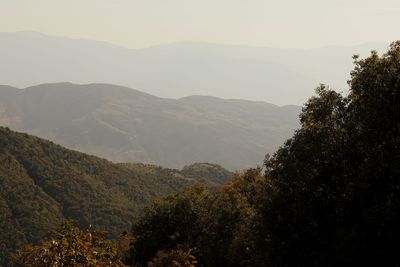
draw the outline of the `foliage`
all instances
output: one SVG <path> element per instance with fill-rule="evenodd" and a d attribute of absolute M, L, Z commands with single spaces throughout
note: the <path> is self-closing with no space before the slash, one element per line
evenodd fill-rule
<path fill-rule="evenodd" d="M 248 238 L 247 233 L 252 222 L 256 215 L 253 206 L 257 201 L 255 197 L 258 185 L 264 181 L 260 175 L 260 169 L 254 169 L 238 175 L 223 188 L 211 192 L 202 184 L 166 198 L 157 200 L 152 206 L 146 208 L 141 216 L 133 223 L 133 234 L 136 238 L 134 244 L 135 250 L 133 254 L 135 264 L 143 265 L 150 260 L 160 251 L 171 251 L 181 246 L 196 248 L 192 253 L 202 265 L 209 266 L 226 266 L 234 262 L 245 262 L 251 250 L 248 246 L 244 246 L 244 240 Z"/>
<path fill-rule="evenodd" d="M 258 245 L 266 247 L 270 254 L 266 260 L 269 265 L 276 266 L 299 264 L 311 266 L 366 265 L 395 266 L 398 262 L 394 252 L 400 249 L 400 233 L 397 226 L 400 222 L 400 160 L 400 109 L 400 43 L 393 43 L 388 53 L 380 57 L 374 52 L 369 58 L 362 60 L 355 59 L 355 66 L 350 83 L 351 89 L 348 97 L 343 97 L 325 87 L 321 87 L 317 92 L 318 96 L 310 99 L 303 111 L 301 118 L 302 127 L 272 158 L 266 161 L 267 175 L 276 189 L 270 203 L 266 202 L 260 211 L 263 217 L 259 234 L 270 237 L 266 242 L 261 241 Z"/>
<path fill-rule="evenodd" d="M 17 251 L 13 258 L 14 266 L 61 266 L 84 266 L 88 267 L 103 266 L 124 266 L 118 256 L 117 246 L 111 241 L 104 239 L 106 233 L 94 231 L 91 227 L 85 231 L 81 230 L 68 221 L 62 229 L 54 233 L 52 239 L 35 246 L 29 246 L 21 250 Z"/>
<path fill-rule="evenodd" d="M 148 264 L 148 267 L 195 267 L 197 262 L 192 254 L 192 249 L 189 249 L 181 248 L 176 250 L 168 251 L 161 251 L 157 252 L 156 257 L 151 260 Z"/>
<path fill-rule="evenodd" d="M 191 189 L 156 203 L 148 209 L 133 227 L 133 234 L 141 235 L 135 244 L 139 248 L 147 247 L 134 255 L 138 261 L 149 260 L 160 250 L 171 250 L 183 245 L 197 248 L 194 255 L 201 266 L 399 266 L 398 253 L 400 249 L 400 141 L 400 41 L 392 44 L 388 52 L 382 56 L 372 53 L 370 57 L 361 60 L 355 57 L 355 67 L 351 75 L 349 95 L 344 96 L 323 85 L 316 89 L 316 94 L 306 104 L 300 117 L 301 127 L 274 155 L 266 157 L 263 170 L 257 169 L 238 174 L 234 180 L 215 192 Z"/>
<path fill-rule="evenodd" d="M 205 199 L 209 197 L 209 193 L 206 187 L 199 183 L 197 186 L 189 189 L 181 193 L 167 197 L 165 200 L 159 199 L 150 207 L 144 209 L 143 214 L 138 220 L 133 223 L 133 234 L 136 238 L 134 243 L 135 253 L 133 256 L 134 263 L 143 265 L 153 258 L 159 250 L 172 250 L 178 245 L 191 239 L 193 235 L 199 235 L 201 230 L 197 223 L 199 215 L 205 212 L 202 204 Z"/>

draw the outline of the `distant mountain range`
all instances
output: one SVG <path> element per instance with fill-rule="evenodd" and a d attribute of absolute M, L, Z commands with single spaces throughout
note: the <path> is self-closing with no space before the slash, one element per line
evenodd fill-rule
<path fill-rule="evenodd" d="M 164 196 L 176 192 L 201 180 L 210 185 L 220 185 L 233 175 L 216 164 L 200 163 L 185 167 L 182 171 L 164 168 L 152 165 L 138 164 L 114 164 L 106 160 L 85 154 L 69 150 L 45 140 L 25 134 L 14 132 L 0 126 L 0 265 L 4 264 L 10 252 L 28 243 L 33 243 L 43 240 L 67 218 L 73 218 L 81 228 L 87 228 L 90 224 L 97 228 L 106 229 L 111 237 L 116 237 L 124 231 L 129 231 L 131 222 L 143 206 L 150 203 L 157 196 Z"/>
<path fill-rule="evenodd" d="M 356 46 L 336 46 L 313 49 L 280 49 L 259 47 L 223 45 L 193 42 L 179 43 L 141 49 L 129 49 L 102 42 L 50 36 L 33 32 L 18 32 L 16 33 L 0 33 L 0 84 L 6 84 L 18 87 L 25 87 L 36 84 L 65 81 L 77 83 L 104 83 L 117 84 L 139 89 L 154 95 L 170 98 L 176 98 L 193 95 L 211 95 L 219 97 L 267 101 L 279 105 L 293 104 L 302 105 L 313 92 L 314 88 L 320 83 L 328 84 L 339 90 L 346 90 L 352 63 L 352 54 L 367 55 L 371 49 L 385 50 L 388 44 L 373 43 Z"/>
<path fill-rule="evenodd" d="M 285 106 L 281 107 L 263 102 L 240 100 L 227 100 L 214 97 L 200 96 L 192 96 L 175 100 L 156 97 L 130 88 L 104 84 L 79 85 L 68 83 L 58 83 L 56 84 L 44 84 L 23 89 L 19 89 L 8 86 L 0 86 L 0 124 L 16 130 L 30 133 L 56 142 L 69 148 L 103 157 L 116 162 L 138 162 L 156 164 L 172 168 L 181 168 L 194 162 L 209 162 L 219 164 L 231 170 L 253 167 L 261 163 L 266 153 L 273 153 L 277 147 L 283 143 L 285 139 L 291 136 L 298 125 L 299 106 Z"/>

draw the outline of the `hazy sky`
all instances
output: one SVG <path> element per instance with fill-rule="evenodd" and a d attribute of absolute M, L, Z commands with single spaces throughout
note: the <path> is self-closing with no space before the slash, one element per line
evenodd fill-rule
<path fill-rule="evenodd" d="M 243 44 L 260 46 L 305 48 L 339 44 L 357 44 L 367 42 L 388 42 L 400 38 L 400 0 L 390 0 L 269 0 L 0 0 L 0 31 L 11 31 L 32 30 L 54 35 L 100 40 L 134 48 L 181 41 L 202 41 L 231 44 Z"/>

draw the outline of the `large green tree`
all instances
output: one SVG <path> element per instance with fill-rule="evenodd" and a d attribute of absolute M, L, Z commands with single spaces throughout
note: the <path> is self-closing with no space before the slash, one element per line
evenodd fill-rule
<path fill-rule="evenodd" d="M 134 234 L 139 235 L 135 257 L 143 262 L 152 258 L 158 250 L 170 250 L 184 246 L 192 248 L 200 266 L 400 266 L 398 255 L 400 249 L 400 41 L 391 45 L 389 51 L 381 56 L 374 52 L 366 59 L 354 58 L 355 67 L 351 74 L 348 93 L 343 95 L 323 85 L 317 88 L 315 96 L 311 97 L 304 107 L 300 118 L 301 126 L 289 140 L 279 148 L 275 154 L 265 159 L 264 174 L 260 169 L 250 170 L 240 175 L 222 189 L 215 192 L 193 189 L 169 198 L 150 207 L 133 227 Z"/>
<path fill-rule="evenodd" d="M 267 264 L 274 266 L 312 266 L 365 265 L 396 266 L 399 262 L 396 255 L 400 248 L 400 232 L 398 226 L 400 222 L 400 42 L 392 43 L 389 51 L 381 57 L 374 52 L 368 58 L 360 60 L 355 56 L 355 67 L 351 75 L 349 95 L 345 97 L 323 86 L 317 90 L 317 96 L 311 98 L 304 108 L 301 117 L 301 128 L 270 159 L 266 160 L 266 178 L 271 180 L 274 189 L 272 194 L 268 196 L 260 209 L 263 219 L 259 226 L 259 233 L 265 239 L 259 239 L 260 244 L 268 253 L 265 258 Z"/>

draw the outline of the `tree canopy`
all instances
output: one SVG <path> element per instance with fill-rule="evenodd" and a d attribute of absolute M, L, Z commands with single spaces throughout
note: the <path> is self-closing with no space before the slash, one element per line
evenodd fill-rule
<path fill-rule="evenodd" d="M 152 257 L 159 250 L 171 250 L 182 245 L 193 248 L 194 255 L 202 266 L 387 266 L 399 266 L 398 254 L 400 247 L 400 42 L 394 42 L 386 54 L 379 56 L 375 51 L 366 59 L 353 58 L 355 66 L 351 74 L 349 94 L 343 95 L 322 84 L 316 89 L 316 93 L 305 105 L 300 116 L 301 127 L 271 156 L 266 157 L 263 168 L 248 171 L 237 176 L 233 181 L 217 192 L 211 192 L 201 188 L 189 190 L 156 203 L 148 209 L 133 227 L 133 234 L 139 236 L 136 245 L 139 249 L 134 256 L 143 263 Z"/>
<path fill-rule="evenodd" d="M 13 266 L 39 266 L 43 267 L 64 266 L 72 267 L 77 266 L 89 267 L 106 266 L 110 266 L 121 267 L 125 266 L 122 262 L 119 254 L 118 247 L 114 242 L 104 239 L 106 233 L 96 231 L 91 228 L 85 231 L 81 230 L 70 221 L 66 221 L 63 227 L 59 230 L 54 232 L 52 239 L 45 241 L 38 245 L 33 246 L 29 246 L 16 252 L 13 256 Z"/>

